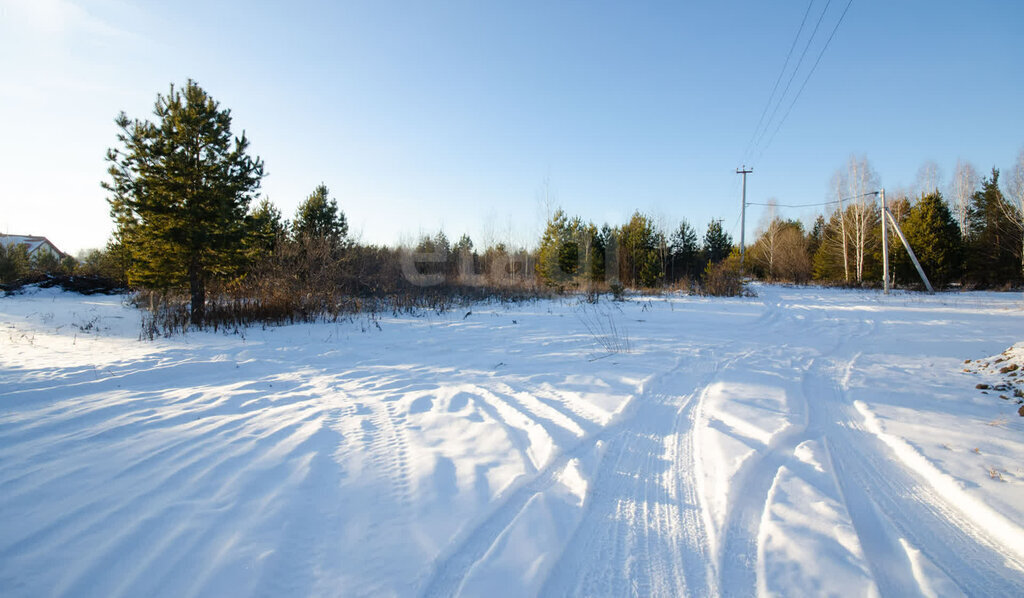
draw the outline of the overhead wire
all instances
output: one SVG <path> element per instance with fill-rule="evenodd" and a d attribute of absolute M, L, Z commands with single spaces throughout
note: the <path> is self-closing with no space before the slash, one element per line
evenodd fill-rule
<path fill-rule="evenodd" d="M 782 93 L 779 97 L 773 109 L 765 127 L 757 137 L 755 144 L 755 148 L 760 145 L 762 139 L 763 139 L 783 102 L 790 88 L 817 33 L 832 1 L 828 0 L 825 5 L 816 23 L 792 72 Z"/>
<path fill-rule="evenodd" d="M 734 223 L 730 228 L 728 232 L 729 232 L 730 235 L 735 235 L 737 230 L 738 230 L 740 224 L 741 218 L 738 214 Z"/>
<path fill-rule="evenodd" d="M 782 78 L 785 74 L 792 54 L 796 46 L 815 0 L 810 0 L 805 11 L 799 27 L 790 47 L 782 67 L 778 75 L 760 116 L 758 122 L 743 154 L 744 162 L 754 148 L 754 142 L 757 137 L 764 122 L 764 118 L 772 104 Z"/>
<path fill-rule="evenodd" d="M 793 82 L 798 74 L 809 49 L 828 11 L 832 0 L 827 0 L 808 38 L 799 58 L 790 75 L 783 92 L 776 98 L 775 94 L 788 66 L 793 52 L 803 30 L 815 0 L 810 0 L 782 67 L 745 151 L 743 155 L 745 161 L 760 145 L 760 150 L 754 162 L 759 162 L 789 116 L 820 62 L 852 4 L 853 0 L 849 0 L 796 93 L 764 145 L 760 144 L 784 102 Z M 878 195 L 878 191 L 829 201 L 803 204 L 790 204 L 746 202 L 746 205 L 772 206 L 790 208 L 822 207 L 874 195 Z M 774 98 L 775 102 L 767 121 L 763 120 Z"/>
<path fill-rule="evenodd" d="M 793 208 L 815 207 L 836 204 L 845 201 L 849 201 L 870 196 L 876 196 L 880 193 L 877 191 L 870 192 L 854 196 L 846 197 L 828 201 L 803 204 L 783 204 L 775 202 L 747 202 L 747 205 L 769 206 Z"/>
<path fill-rule="evenodd" d="M 853 0 L 849 0 L 840 17 L 818 55 L 817 59 L 811 68 L 782 118 L 778 123 L 772 134 L 758 155 L 758 160 L 770 146 L 776 135 L 781 127 L 787 119 L 792 110 L 818 65 L 852 4 Z"/>

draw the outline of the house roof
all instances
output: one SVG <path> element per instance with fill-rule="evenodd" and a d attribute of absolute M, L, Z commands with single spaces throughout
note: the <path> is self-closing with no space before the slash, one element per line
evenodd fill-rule
<path fill-rule="evenodd" d="M 0 244 L 7 247 L 21 245 L 26 246 L 27 255 L 31 255 L 42 247 L 46 246 L 60 257 L 64 257 L 68 255 L 61 251 L 50 241 L 46 237 L 40 236 L 0 234 Z"/>

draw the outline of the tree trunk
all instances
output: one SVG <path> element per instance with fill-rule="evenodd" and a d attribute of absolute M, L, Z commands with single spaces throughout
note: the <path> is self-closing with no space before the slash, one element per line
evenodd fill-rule
<path fill-rule="evenodd" d="M 203 322 L 205 314 L 205 283 L 199 263 L 198 257 L 194 256 L 191 260 L 189 266 L 189 275 L 191 302 L 191 323 L 196 326 L 200 326 Z"/>

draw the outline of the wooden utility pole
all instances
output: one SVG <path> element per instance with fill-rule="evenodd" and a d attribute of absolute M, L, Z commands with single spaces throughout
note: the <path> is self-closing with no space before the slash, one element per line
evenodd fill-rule
<path fill-rule="evenodd" d="M 740 265 L 742 269 L 744 263 L 745 251 L 745 218 L 746 196 L 746 175 L 753 172 L 752 168 L 748 170 L 745 165 L 735 171 L 736 173 L 742 175 L 742 193 L 741 214 L 740 249 Z"/>

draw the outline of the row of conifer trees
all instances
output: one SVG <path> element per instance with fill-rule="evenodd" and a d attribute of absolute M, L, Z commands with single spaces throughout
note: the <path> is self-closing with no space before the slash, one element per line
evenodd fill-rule
<path fill-rule="evenodd" d="M 157 97 L 154 121 L 117 117 L 118 145 L 108 151 L 109 179 L 104 182 L 116 231 L 106 249 L 87 252 L 78 259 L 42 268 L 108 276 L 165 298 L 178 298 L 189 324 L 203 323 L 209 309 L 244 306 L 252 319 L 275 320 L 314 318 L 390 298 L 411 306 L 424 297 L 482 296 L 504 288 L 526 293 L 686 286 L 701 289 L 724 273 L 781 281 L 878 285 L 881 277 L 881 210 L 875 194 L 861 193 L 852 201 L 834 203 L 808 227 L 798 220 L 784 219 L 769 211 L 754 242 L 746 246 L 741 270 L 739 247 L 716 219 L 701 234 L 685 220 L 669 231 L 639 211 L 622 225 L 596 225 L 557 209 L 549 216 L 535 249 L 497 243 L 478 249 L 466 234 L 452 244 L 442 231 L 403 248 L 368 245 L 350 239 L 345 215 L 324 184 L 315 187 L 290 220 L 258 193 L 263 176 L 263 160 L 249 154 L 247 137 L 232 134 L 230 114 L 192 80 Z M 890 198 L 889 208 L 933 283 L 938 286 L 1006 287 L 1022 283 L 1022 220 L 1019 208 L 1002 193 L 995 168 L 958 208 L 959 222 L 937 188 L 914 197 L 902 193 Z M 916 274 L 895 235 L 891 239 L 895 283 L 916 285 Z M 0 251 L 0 277 L 9 280 L 32 268 L 10 250 Z M 851 161 L 860 177 L 868 171 Z"/>

